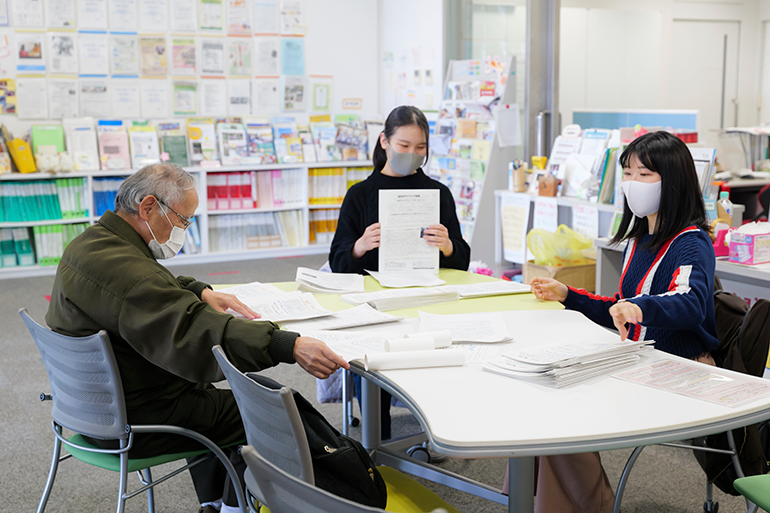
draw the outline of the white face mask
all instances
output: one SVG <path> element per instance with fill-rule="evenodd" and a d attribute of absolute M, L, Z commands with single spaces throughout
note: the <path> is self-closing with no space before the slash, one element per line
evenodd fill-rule
<path fill-rule="evenodd" d="M 185 230 L 173 225 L 161 205 L 159 204 L 161 210 L 172 228 L 171 234 L 168 240 L 162 244 L 158 242 L 148 222 L 145 222 L 153 237 L 148 246 L 154 257 L 158 260 L 169 259 L 177 255 L 184 245 L 185 239 Z"/>
<path fill-rule="evenodd" d="M 622 186 L 628 206 L 635 216 L 642 218 L 658 212 L 660 204 L 662 180 L 655 182 L 649 183 L 629 180 L 622 182 Z"/>

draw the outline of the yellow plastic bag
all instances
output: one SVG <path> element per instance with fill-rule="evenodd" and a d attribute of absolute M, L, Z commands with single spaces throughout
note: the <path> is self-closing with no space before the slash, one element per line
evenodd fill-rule
<path fill-rule="evenodd" d="M 529 249 L 535 257 L 535 264 L 540 265 L 561 266 L 582 265 L 594 262 L 584 257 L 584 251 L 594 246 L 591 240 L 562 224 L 558 226 L 555 233 L 540 229 L 533 229 L 527 235 L 527 244 Z"/>

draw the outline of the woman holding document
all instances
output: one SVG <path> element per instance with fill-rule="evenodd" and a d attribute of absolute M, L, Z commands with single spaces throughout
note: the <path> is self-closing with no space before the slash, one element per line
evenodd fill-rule
<path fill-rule="evenodd" d="M 367 270 L 379 271 L 378 263 L 381 231 L 379 221 L 379 191 L 401 189 L 439 189 L 440 223 L 425 227 L 421 234 L 426 244 L 440 249 L 439 267 L 467 270 L 470 262 L 470 248 L 462 237 L 452 194 L 446 186 L 426 176 L 421 167 L 427 160 L 429 144 L 429 125 L 422 111 L 412 106 L 401 106 L 394 109 L 388 116 L 373 155 L 374 170 L 366 180 L 352 186 L 347 193 L 341 207 L 338 225 L 330 250 L 329 261 L 332 272 L 351 273 L 363 273 Z M 391 438 L 390 413 L 390 394 L 382 390 L 382 439 Z M 354 376 L 360 407 L 361 383 L 359 376 Z"/>
<path fill-rule="evenodd" d="M 539 299 L 560 301 L 568 308 L 579 311 L 598 324 L 619 330 L 621 339 L 654 340 L 657 349 L 683 357 L 714 365 L 710 352 L 718 347 L 713 296 L 715 258 L 696 169 L 690 151 L 681 140 L 666 132 L 654 132 L 635 139 L 621 155 L 620 162 L 624 169 L 623 190 L 626 198 L 622 221 L 613 243 L 628 241 L 618 292 L 612 297 L 603 297 L 569 287 L 553 279 L 535 277 L 531 282 L 532 291 Z M 597 453 L 539 457 L 539 468 L 536 511 L 611 512 L 614 496 Z"/>

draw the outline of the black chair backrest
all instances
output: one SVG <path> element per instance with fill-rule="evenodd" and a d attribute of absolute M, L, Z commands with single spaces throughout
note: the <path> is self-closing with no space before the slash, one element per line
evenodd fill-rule
<path fill-rule="evenodd" d="M 26 309 L 20 309 L 20 314 L 39 350 L 48 375 L 53 400 L 52 417 L 57 424 L 78 433 L 100 439 L 127 439 L 127 417 L 122 386 L 118 369 L 107 333 L 103 330 L 87 337 L 72 337 L 58 334 L 36 323 L 29 315 Z"/>

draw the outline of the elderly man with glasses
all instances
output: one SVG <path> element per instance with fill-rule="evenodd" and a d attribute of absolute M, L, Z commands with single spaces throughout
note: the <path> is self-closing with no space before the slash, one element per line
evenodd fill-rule
<path fill-rule="evenodd" d="M 72 336 L 85 336 L 105 329 L 109 334 L 121 376 L 130 423 L 176 425 L 197 431 L 223 447 L 234 444 L 246 438 L 233 393 L 213 387 L 210 383 L 224 379 L 210 349 L 220 344 L 231 361 L 243 372 L 260 370 L 282 363 L 297 363 L 311 375 L 324 378 L 347 363 L 320 341 L 280 329 L 273 322 L 253 321 L 258 315 L 232 295 L 215 292 L 206 284 L 189 277 L 176 277 L 156 260 L 174 257 L 180 250 L 198 204 L 194 177 L 175 164 L 149 165 L 128 178 L 117 192 L 115 213 L 109 211 L 67 246 L 58 268 L 46 321 L 53 331 Z M 237 511 L 237 500 L 222 465 L 214 457 L 190 470 L 203 513 Z M 138 458 L 164 453 L 197 450 L 200 446 L 186 438 L 161 435 L 137 435 L 129 455 Z M 236 450 L 231 450 L 231 459 L 240 472 L 245 468 Z M 230 308 L 248 319 L 238 319 L 224 312 Z M 110 442 L 92 441 L 107 446 Z"/>

